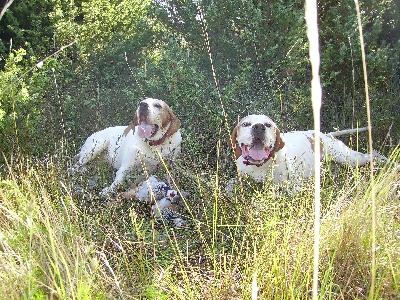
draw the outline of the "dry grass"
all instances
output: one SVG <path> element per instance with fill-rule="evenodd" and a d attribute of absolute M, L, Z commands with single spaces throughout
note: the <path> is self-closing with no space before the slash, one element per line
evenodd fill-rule
<path fill-rule="evenodd" d="M 245 189 L 229 199 L 222 192 L 225 180 L 221 170 L 202 175 L 194 169 L 191 176 L 180 175 L 181 187 L 191 192 L 183 211 L 190 224 L 188 229 L 176 229 L 151 221 L 147 208 L 136 203 L 116 203 L 109 205 L 96 198 L 86 199 L 95 191 L 86 191 L 82 194 L 72 196 L 63 167 L 55 165 L 51 162 L 21 162 L 10 168 L 10 173 L 0 180 L 0 248 L 0 298 L 19 299 L 250 299 L 256 295 L 260 299 L 308 299 L 311 294 L 313 243 L 313 193 L 307 188 L 298 195 L 276 194 L 271 187 L 248 183 Z M 371 259 L 371 191 L 368 180 L 368 170 L 343 168 L 336 172 L 326 172 L 323 178 L 320 268 L 320 299 L 368 299 Z M 394 164 L 389 164 L 376 171 L 377 211 L 377 274 L 375 290 L 375 298 L 398 299 L 400 273 L 399 258 L 400 240 L 399 167 Z M 393 153 L 392 161 L 397 161 L 400 155 L 398 150 Z"/>

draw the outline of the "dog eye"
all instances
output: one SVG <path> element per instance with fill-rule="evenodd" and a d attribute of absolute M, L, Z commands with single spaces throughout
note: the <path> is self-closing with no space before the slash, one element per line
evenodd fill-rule
<path fill-rule="evenodd" d="M 266 126 L 264 127 L 270 128 L 272 125 L 273 124 L 267 123 L 263 124 Z"/>
<path fill-rule="evenodd" d="M 244 127 L 248 127 L 252 124 L 249 122 L 243 122 L 242 125 Z"/>
<path fill-rule="evenodd" d="M 153 106 L 159 109 L 163 108 L 162 107 L 161 104 L 157 103 L 156 102 Z"/>

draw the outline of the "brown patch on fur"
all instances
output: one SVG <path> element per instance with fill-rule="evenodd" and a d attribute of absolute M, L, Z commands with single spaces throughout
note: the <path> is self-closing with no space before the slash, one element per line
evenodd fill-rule
<path fill-rule="evenodd" d="M 312 137 L 306 136 L 309 142 L 310 142 L 311 149 L 314 153 L 314 139 L 310 138 Z"/>
<path fill-rule="evenodd" d="M 124 131 L 123 134 L 124 138 L 128 134 L 130 130 L 133 130 L 133 135 L 135 131 L 135 126 L 139 124 L 138 121 L 137 113 L 135 112 L 134 118 L 132 123 L 129 125 L 127 127 Z"/>
<path fill-rule="evenodd" d="M 285 144 L 281 137 L 280 136 L 280 130 L 277 128 L 275 128 L 275 131 L 276 139 L 273 151 L 276 152 L 277 152 L 282 149 L 285 145 Z"/>
<path fill-rule="evenodd" d="M 164 136 L 166 138 L 171 136 L 176 132 L 178 131 L 181 125 L 181 124 L 180 120 L 176 117 L 172 110 L 167 106 L 163 106 L 163 110 L 161 115 L 163 128 L 165 128 L 170 122 L 170 125 L 167 131 Z"/>
<path fill-rule="evenodd" d="M 230 148 L 234 150 L 234 157 L 236 161 L 242 154 L 240 147 L 237 144 L 237 136 L 238 126 L 236 126 L 233 130 L 230 139 L 228 140 L 228 144 Z"/>
<path fill-rule="evenodd" d="M 123 133 L 124 138 L 126 136 L 127 136 L 130 130 L 134 130 L 133 131 L 134 134 L 135 126 L 134 124 L 131 124 L 127 126 Z"/>
<path fill-rule="evenodd" d="M 315 139 L 315 133 L 312 134 L 313 138 L 312 138 L 308 136 L 307 135 L 308 142 L 309 140 L 311 147 L 311 149 L 314 153 Z M 320 150 L 322 153 L 324 145 L 322 140 L 323 139 L 319 138 L 320 142 Z"/>

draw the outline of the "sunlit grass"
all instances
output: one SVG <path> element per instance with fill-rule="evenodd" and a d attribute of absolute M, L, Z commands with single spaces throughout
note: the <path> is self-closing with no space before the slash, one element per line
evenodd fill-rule
<path fill-rule="evenodd" d="M 96 296 L 103 287 L 97 284 L 96 258 L 94 254 L 94 243 L 86 240 L 86 236 L 79 226 L 80 213 L 75 206 L 55 175 L 55 167 L 50 165 L 46 168 L 38 168 L 34 166 L 20 166 L 19 170 L 12 171 L 7 178 L 2 178 L 0 185 L 0 208 L 1 212 L 0 219 L 1 232 L 0 239 L 1 253 L 0 294 L 2 299 L 44 299 L 48 297 L 55 299 L 90 299 Z"/>
<path fill-rule="evenodd" d="M 75 196 L 62 166 L 40 162 L 24 162 L 11 168 L 8 176 L 3 176 L 0 186 L 1 264 L 0 297 L 10 299 L 116 299 L 250 299 L 256 295 L 260 299 L 307 299 L 311 296 L 313 247 L 313 195 L 311 184 L 306 184 L 303 191 L 296 195 L 274 190 L 273 186 L 248 182 L 230 198 L 224 192 L 227 174 L 223 168 L 203 174 L 194 169 L 186 168 L 187 172 L 176 175 L 182 189 L 191 191 L 182 211 L 190 226 L 185 229 L 176 229 L 151 220 L 148 208 L 138 203 L 120 202 L 109 204 L 96 197 L 86 200 L 85 195 L 98 193 L 89 189 Z M 370 273 L 371 195 L 367 169 L 336 168 L 328 165 L 322 179 L 321 208 L 321 249 L 319 289 L 321 299 L 368 299 Z M 375 296 L 379 298 L 395 298 L 399 293 L 399 234 L 400 230 L 399 173 L 397 164 L 388 164 L 376 170 L 377 212 L 377 272 Z M 399 151 L 395 150 L 390 161 L 399 160 Z"/>

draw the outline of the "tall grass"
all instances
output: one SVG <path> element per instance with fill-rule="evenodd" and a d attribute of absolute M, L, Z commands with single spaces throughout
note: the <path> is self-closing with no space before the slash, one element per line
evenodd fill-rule
<path fill-rule="evenodd" d="M 86 239 L 86 234 L 78 224 L 81 214 L 74 204 L 58 177 L 56 168 L 50 163 L 44 166 L 44 161 L 40 165 L 25 162 L 19 165 L 0 181 L 0 224 L 1 228 L 0 243 L 1 250 L 0 297 L 4 299 L 89 299 L 95 297 L 104 288 L 104 284 L 98 285 L 95 267 L 97 258 L 93 256 L 94 244 Z"/>
<path fill-rule="evenodd" d="M 246 188 L 229 197 L 222 191 L 226 181 L 223 169 L 202 175 L 194 169 L 188 168 L 176 177 L 183 189 L 190 190 L 191 196 L 186 199 L 183 212 L 190 225 L 187 229 L 176 229 L 150 219 L 148 207 L 136 203 L 122 202 L 108 204 L 94 196 L 89 203 L 86 196 L 98 193 L 87 189 L 76 195 L 71 192 L 68 178 L 62 171 L 63 167 L 48 161 L 29 162 L 11 165 L 9 175 L 1 177 L 0 186 L 1 264 L 0 297 L 6 299 L 252 299 L 307 299 L 311 297 L 313 252 L 313 193 L 311 184 L 296 196 L 276 191 L 273 186 L 246 182 Z M 371 188 L 368 179 L 368 168 L 336 168 L 330 165 L 322 177 L 319 295 L 320 299 L 367 299 L 370 291 Z M 388 163 L 376 172 L 375 183 L 377 194 L 377 243 L 376 254 L 377 260 L 375 298 L 395 299 L 399 296 L 400 264 L 398 233 L 400 229 L 399 170 L 397 164 Z M 400 150 L 394 150 L 390 161 L 399 160 Z"/>

